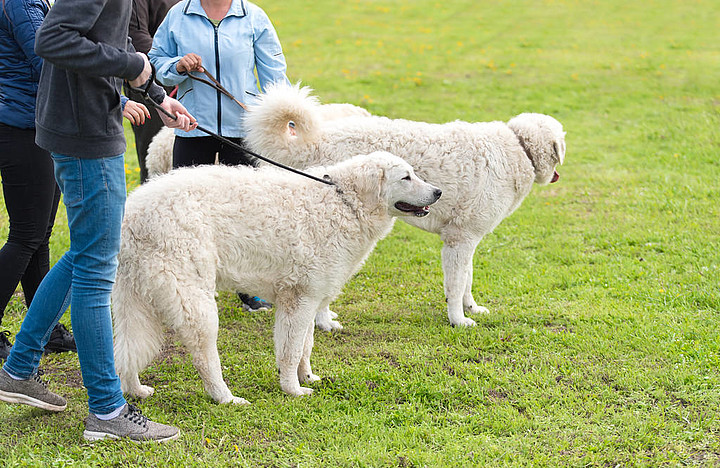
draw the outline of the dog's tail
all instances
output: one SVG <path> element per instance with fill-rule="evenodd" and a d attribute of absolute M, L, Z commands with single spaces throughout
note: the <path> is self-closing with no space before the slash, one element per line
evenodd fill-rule
<path fill-rule="evenodd" d="M 145 163 L 148 171 L 148 177 L 151 178 L 169 172 L 172 168 L 172 156 L 175 137 L 173 129 L 164 126 L 155 136 L 150 143 L 147 150 L 147 154 Z"/>
<path fill-rule="evenodd" d="M 163 342 L 163 324 L 157 313 L 153 310 L 148 300 L 143 300 L 139 292 L 133 285 L 136 281 L 126 272 L 129 268 L 120 264 L 112 295 L 112 305 L 114 332 L 114 351 L 116 371 L 120 378 L 123 392 L 140 396 L 138 373 L 145 369 L 162 348 Z"/>
<path fill-rule="evenodd" d="M 245 139 L 250 148 L 258 153 L 270 155 L 277 152 L 288 151 L 291 146 L 299 146 L 312 144 L 318 139 L 321 119 L 319 112 L 320 104 L 317 97 L 309 95 L 312 90 L 307 87 L 302 87 L 298 84 L 291 86 L 284 84 L 273 84 L 268 86 L 255 105 L 250 106 L 244 118 L 244 124 L 247 131 Z"/>

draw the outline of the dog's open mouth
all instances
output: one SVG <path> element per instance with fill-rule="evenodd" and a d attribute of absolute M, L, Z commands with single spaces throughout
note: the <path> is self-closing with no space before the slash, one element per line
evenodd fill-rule
<path fill-rule="evenodd" d="M 429 206 L 422 206 L 424 207 L 417 206 L 404 202 L 398 202 L 395 204 L 395 208 L 403 212 L 411 213 L 417 217 L 423 217 L 429 214 Z"/>

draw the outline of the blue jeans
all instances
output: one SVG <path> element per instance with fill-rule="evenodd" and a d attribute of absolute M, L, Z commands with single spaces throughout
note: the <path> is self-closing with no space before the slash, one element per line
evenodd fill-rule
<path fill-rule="evenodd" d="M 53 266 L 40 285 L 23 322 L 5 366 L 6 371 L 20 378 L 27 378 L 36 372 L 45 346 L 53 329 L 68 307 L 71 306 L 71 319 L 84 385 L 87 389 L 90 413 L 107 415 L 125 404 L 119 378 L 114 368 L 113 337 L 110 298 L 117 267 L 117 256 L 120 245 L 120 233 L 126 196 L 125 173 L 123 155 L 94 159 L 84 159 L 52 153 L 56 179 L 64 197 L 70 233 L 70 250 Z"/>

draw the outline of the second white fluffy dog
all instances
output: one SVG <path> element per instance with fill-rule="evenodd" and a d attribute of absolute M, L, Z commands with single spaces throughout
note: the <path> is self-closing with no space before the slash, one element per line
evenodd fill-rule
<path fill-rule="evenodd" d="M 427 218 L 407 220 L 410 224 L 439 235 L 443 241 L 442 257 L 448 318 L 452 325 L 472 326 L 476 323 L 463 312 L 488 312 L 476 303 L 472 295 L 473 255 L 480 240 L 519 207 L 535 183 L 543 185 L 557 180 L 556 166 L 563 163 L 565 152 L 565 133 L 561 124 L 551 116 L 529 113 L 519 115 L 506 122 L 471 123 L 459 121 L 437 124 L 379 117 L 348 117 L 340 120 L 324 121 L 317 109 L 322 107 L 306 88 L 278 86 L 268 89 L 246 115 L 247 143 L 250 149 L 260 154 L 271 154 L 276 160 L 297 168 L 336 162 L 345 159 L 348 154 L 388 151 L 403 158 L 412 165 L 421 178 L 444 189 L 444 196 Z M 340 324 L 330 319 L 332 313 L 327 309 L 316 318 L 317 325 L 324 329 L 341 328 Z"/>

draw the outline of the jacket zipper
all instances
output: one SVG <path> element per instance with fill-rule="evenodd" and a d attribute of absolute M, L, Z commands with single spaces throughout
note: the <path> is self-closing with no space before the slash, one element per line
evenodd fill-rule
<path fill-rule="evenodd" d="M 220 78 L 220 67 L 219 44 L 219 22 L 218 25 L 213 24 L 214 30 L 214 38 L 215 54 L 216 66 L 215 75 L 219 82 Z M 218 91 L 216 91 L 217 101 L 217 120 L 218 124 L 217 131 L 218 135 L 222 136 L 221 123 L 222 116 L 221 99 L 221 93 Z"/>

